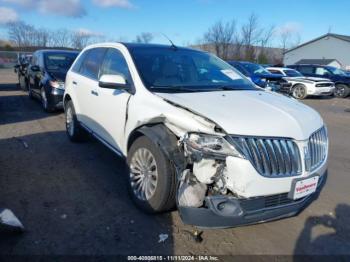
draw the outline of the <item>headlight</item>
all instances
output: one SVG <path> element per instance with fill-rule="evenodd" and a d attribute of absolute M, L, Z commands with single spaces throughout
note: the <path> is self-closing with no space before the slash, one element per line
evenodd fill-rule
<path fill-rule="evenodd" d="M 54 81 L 50 81 L 50 85 L 51 87 L 59 89 L 63 89 L 64 91 L 65 87 L 65 86 L 63 82 Z"/>
<path fill-rule="evenodd" d="M 233 145 L 230 144 L 224 137 L 220 136 L 206 134 L 198 133 L 187 133 L 183 141 L 184 142 L 185 150 L 191 154 L 199 153 L 202 157 L 217 158 L 225 158 L 228 156 L 232 156 L 237 157 L 244 158 Z"/>

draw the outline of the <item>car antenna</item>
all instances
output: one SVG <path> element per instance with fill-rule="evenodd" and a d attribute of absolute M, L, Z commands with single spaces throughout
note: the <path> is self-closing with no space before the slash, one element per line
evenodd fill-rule
<path fill-rule="evenodd" d="M 163 33 L 160 33 L 171 43 L 171 47 L 175 49 L 177 49 L 177 47 L 169 37 Z"/>

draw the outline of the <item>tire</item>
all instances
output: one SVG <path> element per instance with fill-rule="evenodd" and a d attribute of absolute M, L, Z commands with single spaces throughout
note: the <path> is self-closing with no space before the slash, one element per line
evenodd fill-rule
<path fill-rule="evenodd" d="M 297 99 L 301 99 L 299 100 L 305 99 L 307 95 L 307 91 L 306 87 L 302 84 L 298 84 L 294 86 L 292 92 L 292 96 Z"/>
<path fill-rule="evenodd" d="M 72 102 L 71 100 L 66 103 L 65 110 L 66 133 L 69 139 L 73 142 L 83 142 L 87 140 L 88 136 L 87 132 L 86 131 L 80 124 L 77 119 L 74 107 Z"/>
<path fill-rule="evenodd" d="M 339 98 L 343 98 L 347 97 L 350 93 L 350 88 L 346 85 L 342 84 L 338 84 L 335 86 L 334 95 L 334 96 Z"/>
<path fill-rule="evenodd" d="M 40 92 L 41 96 L 39 97 L 41 97 L 41 101 L 42 107 L 44 110 L 44 111 L 49 113 L 54 111 L 55 109 L 50 103 L 44 87 L 42 87 Z"/>
<path fill-rule="evenodd" d="M 34 99 L 34 96 L 30 87 L 29 83 L 27 83 L 28 95 L 30 99 Z"/>
<path fill-rule="evenodd" d="M 158 213 L 168 211 L 174 208 L 176 203 L 175 199 L 176 195 L 176 181 L 175 170 L 173 166 L 158 146 L 145 136 L 141 136 L 132 145 L 128 153 L 127 162 L 129 167 L 128 178 L 128 188 L 132 199 L 139 208 L 148 213 Z M 137 185 L 144 183 L 148 185 L 137 190 Z M 139 171 L 142 164 L 148 162 L 140 173 Z M 147 180 L 143 180 L 142 175 L 149 179 Z M 153 157 L 153 161 L 148 157 Z"/>

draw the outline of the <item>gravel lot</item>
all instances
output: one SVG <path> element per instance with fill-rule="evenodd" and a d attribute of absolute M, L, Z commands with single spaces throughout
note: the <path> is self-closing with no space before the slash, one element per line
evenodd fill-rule
<path fill-rule="evenodd" d="M 26 228 L 26 232 L 20 236 L 0 235 L 0 254 L 106 255 L 117 254 L 208 254 L 212 255 L 227 254 L 350 254 L 350 173 L 350 109 L 350 99 L 309 99 L 304 102 L 319 111 L 327 123 L 330 136 L 330 152 L 328 181 L 318 200 L 296 217 L 263 224 L 223 230 L 204 230 L 202 243 L 196 243 L 188 232 L 195 228 L 182 224 L 177 212 L 154 216 L 145 215 L 134 206 L 128 196 L 125 184 L 125 163 L 99 143 L 93 140 L 83 144 L 73 144 L 68 141 L 65 132 L 63 112 L 48 114 L 43 112 L 38 102 L 30 100 L 26 94 L 17 88 L 15 75 L 9 71 L 1 70 L 0 75 L 0 207 L 7 207 L 12 209 L 22 221 Z M 168 234 L 169 238 L 163 243 L 158 243 L 159 234 Z"/>

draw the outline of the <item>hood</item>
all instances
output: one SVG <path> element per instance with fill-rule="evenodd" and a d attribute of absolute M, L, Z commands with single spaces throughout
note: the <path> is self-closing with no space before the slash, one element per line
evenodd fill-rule
<path fill-rule="evenodd" d="M 65 77 L 66 79 L 67 72 L 57 71 L 51 71 L 51 72 L 49 71 L 48 73 L 53 79 L 58 81 L 61 82 L 65 82 Z"/>
<path fill-rule="evenodd" d="M 329 82 L 330 80 L 326 78 L 311 77 L 305 77 L 302 79 L 309 80 L 315 82 Z"/>
<path fill-rule="evenodd" d="M 253 75 L 260 78 L 265 78 L 271 80 L 276 80 L 276 79 L 278 80 L 283 78 L 283 75 L 277 74 L 271 74 L 265 73 L 267 74 L 261 73 Z"/>
<path fill-rule="evenodd" d="M 274 93 L 259 91 L 220 91 L 218 92 L 180 93 L 156 93 L 162 98 L 185 108 L 191 111 L 209 119 L 217 124 L 225 130 L 228 134 L 241 135 L 275 137 L 284 137 L 293 138 L 297 140 L 303 140 L 308 139 L 311 134 L 322 126 L 323 122 L 319 114 L 309 107 L 293 99 Z"/>
<path fill-rule="evenodd" d="M 297 81 L 309 83 L 322 82 L 330 82 L 330 80 L 328 79 L 323 78 L 309 77 L 284 77 L 284 79 L 293 81 Z"/>

